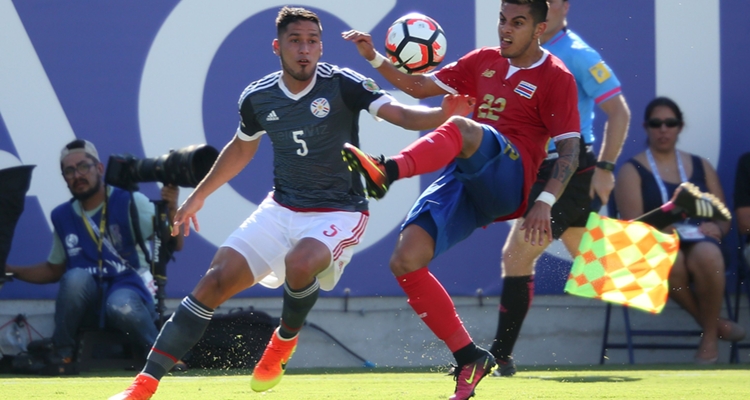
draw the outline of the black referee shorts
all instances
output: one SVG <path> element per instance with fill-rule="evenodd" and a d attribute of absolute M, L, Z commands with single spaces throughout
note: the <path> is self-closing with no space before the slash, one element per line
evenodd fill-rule
<path fill-rule="evenodd" d="M 569 227 L 585 227 L 591 210 L 592 200 L 589 196 L 590 188 L 596 161 L 596 156 L 589 150 L 585 156 L 586 161 L 571 178 L 563 193 L 553 206 L 551 210 L 552 237 L 557 240 Z M 544 160 L 538 173 L 536 182 L 532 186 L 525 216 L 530 211 L 536 199 L 543 190 L 551 175 L 552 169 L 556 160 Z"/>

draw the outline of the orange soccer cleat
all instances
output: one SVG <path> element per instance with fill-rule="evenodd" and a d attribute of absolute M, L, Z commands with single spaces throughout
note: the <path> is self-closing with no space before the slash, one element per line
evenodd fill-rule
<path fill-rule="evenodd" d="M 342 151 L 343 158 L 348 164 L 350 170 L 359 172 L 365 179 L 368 196 L 377 199 L 381 199 L 387 192 L 392 181 L 386 172 L 385 163 L 386 159 L 384 156 L 376 157 L 363 152 L 362 150 L 346 142 Z"/>
<path fill-rule="evenodd" d="M 279 383 L 284 375 L 286 366 L 296 349 L 298 338 L 296 335 L 293 339 L 285 340 L 278 335 L 278 327 L 272 335 L 272 337 L 263 354 L 260 360 L 255 367 L 251 380 L 251 390 L 258 392 L 262 392 L 271 389 Z"/>
<path fill-rule="evenodd" d="M 133 383 L 124 391 L 109 398 L 108 400 L 150 400 L 157 389 L 159 381 L 149 375 L 148 375 L 142 373 L 137 375 Z"/>

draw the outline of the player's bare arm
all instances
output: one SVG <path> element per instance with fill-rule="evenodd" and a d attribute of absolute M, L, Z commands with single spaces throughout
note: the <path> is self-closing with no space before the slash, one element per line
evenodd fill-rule
<path fill-rule="evenodd" d="M 389 82 L 397 88 L 410 96 L 420 99 L 440 95 L 448 93 L 441 88 L 430 78 L 424 75 L 411 75 L 400 71 L 386 60 L 375 69 Z M 384 57 L 375 50 L 373 45 L 372 38 L 370 34 L 354 30 L 341 33 L 343 38 L 355 44 L 359 52 L 367 61 L 371 62 L 375 60 L 377 56 Z"/>
<path fill-rule="evenodd" d="M 445 122 L 450 117 L 456 115 L 461 116 L 465 116 L 472 112 L 475 104 L 475 99 L 469 96 L 463 95 L 446 95 L 443 100 L 441 107 L 410 106 L 395 102 L 381 106 L 378 112 L 378 116 L 395 125 L 411 130 L 428 130 L 433 129 Z"/>
<path fill-rule="evenodd" d="M 607 121 L 605 125 L 602 145 L 598 160 L 613 164 L 616 163 L 627 135 L 631 116 L 628 105 L 623 95 L 620 94 L 601 103 L 599 106 L 607 115 Z M 592 198 L 596 195 L 600 198 L 603 204 L 607 203 L 615 184 L 614 173 L 615 172 L 600 168 L 595 168 L 590 191 L 590 195 Z"/>
<path fill-rule="evenodd" d="M 555 144 L 559 156 L 554 165 L 550 179 L 546 185 L 543 193 L 547 192 L 555 197 L 555 199 L 559 198 L 570 179 L 577 169 L 580 146 L 580 139 L 577 137 L 559 140 Z M 539 245 L 543 244 L 545 239 L 549 242 L 553 240 L 552 236 L 551 221 L 551 205 L 544 201 L 534 199 L 530 199 L 534 204 L 519 229 L 525 230 L 524 237 L 525 241 L 529 242 L 533 245 Z"/>
<path fill-rule="evenodd" d="M 258 149 L 260 139 L 245 141 L 235 136 L 223 149 L 209 172 L 179 208 L 175 214 L 172 235 L 178 235 L 182 225 L 184 236 L 189 236 L 191 221 L 198 232 L 199 226 L 196 214 L 202 207 L 206 198 L 217 189 L 235 176 L 251 161 Z"/>
<path fill-rule="evenodd" d="M 578 164 L 580 148 L 580 143 L 579 138 L 569 138 L 554 142 L 559 156 L 554 165 L 552 173 L 549 181 L 545 186 L 545 191 L 552 193 L 555 197 L 559 197 L 572 176 L 578 168 Z"/>
<path fill-rule="evenodd" d="M 619 170 L 617 176 L 618 184 L 615 189 L 615 197 L 618 208 L 620 218 L 624 220 L 630 220 L 636 218 L 644 213 L 643 199 L 641 189 L 641 180 L 637 170 L 631 163 L 625 163 Z"/>

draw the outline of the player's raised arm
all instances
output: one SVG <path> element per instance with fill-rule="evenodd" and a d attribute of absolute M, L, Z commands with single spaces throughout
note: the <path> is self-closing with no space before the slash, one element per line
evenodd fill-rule
<path fill-rule="evenodd" d="M 464 95 L 445 95 L 440 107 L 429 107 L 421 105 L 417 105 L 413 106 L 405 105 L 394 100 L 390 103 L 382 105 L 378 110 L 378 117 L 382 118 L 391 123 L 410 130 L 427 130 L 436 128 L 447 120 L 450 116 L 465 116 L 472 112 L 475 104 L 475 98 Z"/>
<path fill-rule="evenodd" d="M 447 93 L 444 89 L 440 88 L 432 79 L 424 75 L 411 75 L 400 71 L 381 54 L 375 50 L 370 34 L 354 30 L 350 30 L 342 33 L 342 37 L 346 40 L 350 41 L 356 45 L 359 53 L 388 81 L 398 89 L 411 96 L 417 98 L 425 98 L 439 95 L 443 95 Z"/>

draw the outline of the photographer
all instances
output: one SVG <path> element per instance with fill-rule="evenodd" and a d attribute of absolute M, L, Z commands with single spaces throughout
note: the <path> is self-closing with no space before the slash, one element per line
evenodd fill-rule
<path fill-rule="evenodd" d="M 73 140 L 62 149 L 60 158 L 62 175 L 74 199 L 55 208 L 50 215 L 54 228 L 52 249 L 47 261 L 24 267 L 7 265 L 6 269 L 20 280 L 38 284 L 61 282 L 55 305 L 55 328 L 52 339 L 56 352 L 53 358 L 55 363 L 68 364 L 73 360 L 77 333 L 81 327 L 95 328 L 110 327 L 124 332 L 144 356 L 157 337 L 156 314 L 154 303 L 155 287 L 148 263 L 136 235 L 135 229 L 140 228 L 141 238 L 148 239 L 154 232 L 153 219 L 156 209 L 146 196 L 139 192 L 130 192 L 104 184 L 105 169 L 93 144 L 85 140 Z M 179 190 L 176 186 L 165 185 L 160 192 L 166 204 L 170 221 L 174 216 Z M 137 209 L 138 221 L 130 220 L 133 208 Z M 182 240 L 171 243 L 177 251 L 182 247 Z"/>

